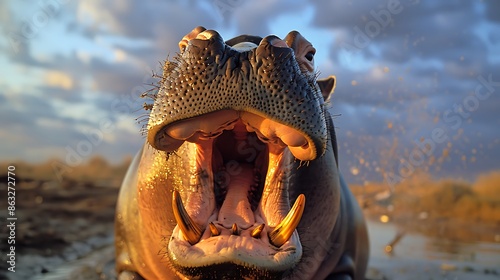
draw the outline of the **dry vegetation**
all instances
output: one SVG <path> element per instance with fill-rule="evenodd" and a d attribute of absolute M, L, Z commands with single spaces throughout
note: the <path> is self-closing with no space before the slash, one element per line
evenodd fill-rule
<path fill-rule="evenodd" d="M 35 164 L 22 161 L 12 162 L 4 162 L 0 163 L 0 170 L 7 170 L 8 165 L 15 165 L 16 180 L 22 182 L 28 182 L 32 181 L 41 182 L 59 182 L 64 188 L 68 182 L 77 182 L 80 184 L 94 184 L 102 186 L 107 186 L 118 187 L 122 180 L 131 161 L 131 157 L 126 157 L 119 165 L 112 165 L 107 160 L 100 156 L 94 156 L 84 163 L 73 167 L 65 164 L 59 160 L 49 160 L 43 163 Z"/>
<path fill-rule="evenodd" d="M 450 179 L 433 180 L 428 174 L 418 174 L 403 181 L 394 187 L 394 191 L 391 197 L 383 201 L 372 203 L 374 209 L 379 209 L 392 204 L 395 214 L 411 218 L 417 217 L 423 213 L 430 219 L 450 219 L 469 222 L 476 222 L 484 224 L 500 225 L 500 171 L 493 171 L 479 176 L 474 183 Z M 389 190 L 387 184 L 374 183 L 361 187 L 359 186 L 352 188 L 354 193 L 359 197 L 373 197 L 375 193 L 378 193 Z"/>

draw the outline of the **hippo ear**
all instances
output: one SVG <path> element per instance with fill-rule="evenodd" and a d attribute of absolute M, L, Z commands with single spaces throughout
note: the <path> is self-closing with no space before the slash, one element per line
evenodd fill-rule
<path fill-rule="evenodd" d="M 333 93 L 335 89 L 336 85 L 336 77 L 332 75 L 326 78 L 317 80 L 317 82 L 321 90 L 322 94 L 324 98 L 324 101 L 328 101 L 330 97 Z"/>

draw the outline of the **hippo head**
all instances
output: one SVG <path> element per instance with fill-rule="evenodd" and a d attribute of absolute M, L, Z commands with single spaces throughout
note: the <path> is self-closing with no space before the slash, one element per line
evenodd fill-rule
<path fill-rule="evenodd" d="M 174 60 L 165 62 L 163 77 L 151 111 L 147 131 L 147 140 L 154 155 L 152 159 L 142 158 L 138 189 L 138 203 L 143 225 L 148 231 L 147 240 L 167 270 L 184 279 L 267 279 L 292 275 L 297 268 L 305 269 L 307 265 L 301 262 L 314 257 L 314 234 L 324 234 L 326 239 L 331 234 L 338 212 L 338 174 L 336 170 L 336 147 L 331 138 L 333 127 L 324 103 L 335 87 L 334 76 L 318 81 L 314 63 L 315 48 L 298 32 L 292 31 L 283 40 L 273 35 L 263 38 L 245 35 L 226 41 L 215 31 L 197 27 L 179 42 L 180 52 Z M 309 171 L 320 159 L 328 163 L 323 171 Z M 322 211 L 330 211 L 322 217 L 318 217 Z M 328 200 L 323 208 L 321 198 Z M 325 172 L 331 173 L 326 177 L 322 177 Z"/>

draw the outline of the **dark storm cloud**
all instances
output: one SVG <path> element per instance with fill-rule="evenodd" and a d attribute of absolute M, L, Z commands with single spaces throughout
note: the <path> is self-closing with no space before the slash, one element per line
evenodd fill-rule
<path fill-rule="evenodd" d="M 94 83 L 95 90 L 105 93 L 121 94 L 128 93 L 135 87 L 142 84 L 143 74 L 140 69 L 134 68 L 129 65 L 115 62 L 107 62 L 100 59 L 92 59 L 88 66 L 88 72 Z"/>
<path fill-rule="evenodd" d="M 169 30 L 165 33 L 172 32 L 173 38 L 180 38 L 188 31 L 195 27 L 193 22 L 199 22 L 199 25 L 207 25 L 209 26 L 214 24 L 214 15 L 200 5 L 201 1 L 159 1 L 145 2 L 129 1 L 123 11 L 119 11 L 110 6 L 104 8 L 115 11 L 113 14 L 115 18 L 120 24 L 120 33 L 130 38 L 145 38 L 154 39 L 157 35 L 166 34 L 161 30 Z"/>
<path fill-rule="evenodd" d="M 486 5 L 485 11 L 488 19 L 496 22 L 500 22 L 500 13 L 497 11 L 500 11 L 500 2 L 495 0 L 485 0 L 483 1 Z"/>
<path fill-rule="evenodd" d="M 78 135 L 71 129 L 66 129 L 78 124 L 84 124 L 91 125 L 91 123 L 84 120 L 61 116 L 56 108 L 50 98 L 46 98 L 45 96 L 31 95 L 24 98 L 18 103 L 17 97 L 8 96 L 4 93 L 0 94 L 2 100 L 8 100 L 7 104 L 2 102 L 0 113 L 0 119 L 8 124 L 8 137 L 14 139 L 21 135 L 22 141 L 17 140 L 12 143 L 22 146 L 45 146 L 62 145 L 69 139 Z M 55 122 L 56 126 L 45 125 L 43 123 Z"/>
<path fill-rule="evenodd" d="M 46 99 L 51 100 L 61 100 L 68 103 L 76 103 L 85 102 L 81 93 L 81 89 L 64 89 L 59 87 L 49 86 L 39 86 L 38 88 L 37 86 L 37 91 L 41 92 Z"/>
<path fill-rule="evenodd" d="M 15 125 L 24 126 L 27 128 L 33 126 L 36 120 L 34 116 L 48 118 L 57 118 L 55 107 L 52 104 L 50 100 L 36 95 L 30 95 L 25 98 L 20 99 L 20 93 L 15 93 L 9 90 L 9 95 L 6 90 L 0 93 L 1 98 L 7 102 L 0 102 L 0 119 L 7 122 L 10 125 Z"/>
<path fill-rule="evenodd" d="M 479 55 L 485 52 L 486 48 L 474 31 L 475 26 L 482 18 L 481 13 L 476 11 L 475 3 L 471 2 L 453 1 L 442 2 L 422 1 L 389 0 L 385 1 L 336 1 L 316 3 L 317 7 L 314 24 L 320 27 L 342 31 L 332 50 L 333 58 L 343 49 L 355 52 L 359 51 L 369 58 L 379 57 L 386 61 L 402 63 L 419 56 L 424 59 L 455 60 L 468 53 L 470 49 L 476 50 L 478 56 L 475 58 L 479 64 L 487 60 Z M 370 46 L 379 48 L 381 53 L 376 56 Z M 341 11 L 333 15 L 331 11 Z"/>
<path fill-rule="evenodd" d="M 218 16 L 212 1 L 123 1 L 118 4 L 111 1 L 99 2 L 93 3 L 95 11 L 106 11 L 112 15 L 112 28 L 104 29 L 101 27 L 107 22 L 101 22 L 99 17 L 92 25 L 86 26 L 83 32 L 89 36 L 97 34 L 106 34 L 123 36 L 132 39 L 146 39 L 154 42 L 156 48 L 160 50 L 176 50 L 178 42 L 181 38 L 191 30 L 198 25 L 202 25 L 208 28 L 214 27 Z"/>

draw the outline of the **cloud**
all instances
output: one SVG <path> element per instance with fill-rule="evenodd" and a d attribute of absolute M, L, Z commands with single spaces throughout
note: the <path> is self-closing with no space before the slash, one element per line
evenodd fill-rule
<path fill-rule="evenodd" d="M 230 22 L 233 22 L 239 33 L 251 34 L 253 35 L 266 36 L 272 34 L 271 23 L 280 17 L 291 14 L 293 15 L 300 11 L 304 10 L 308 5 L 308 3 L 304 1 L 293 1 L 276 0 L 272 1 L 259 1 L 259 3 L 255 3 L 254 1 L 235 1 L 242 4 L 239 6 L 235 6 L 234 10 L 230 10 L 227 14 L 231 16 Z M 280 34 L 280 36 L 284 36 L 286 34 Z"/>
<path fill-rule="evenodd" d="M 500 9 L 500 4 L 498 1 L 492 0 L 484 0 L 486 1 L 482 1 L 486 4 L 485 10 L 484 8 L 487 18 L 490 20 L 496 22 L 500 22 L 500 15 L 498 12 Z"/>
<path fill-rule="evenodd" d="M 148 39 L 158 43 L 167 41 L 171 42 L 167 45 L 158 45 L 163 48 L 175 46 L 182 36 L 198 25 L 214 26 L 217 15 L 213 10 L 213 6 L 203 4 L 209 2 L 201 1 L 153 1 L 143 2 L 114 0 L 116 1 L 104 1 L 92 0 L 90 1 L 80 2 L 77 11 L 78 24 L 85 26 L 89 33 L 100 34 L 109 34 L 127 37 L 127 38 Z"/>
<path fill-rule="evenodd" d="M 47 85 L 50 86 L 63 89 L 68 90 L 72 89 L 74 87 L 74 83 L 72 77 L 60 71 L 56 71 L 50 70 L 45 73 L 45 80 Z"/>

